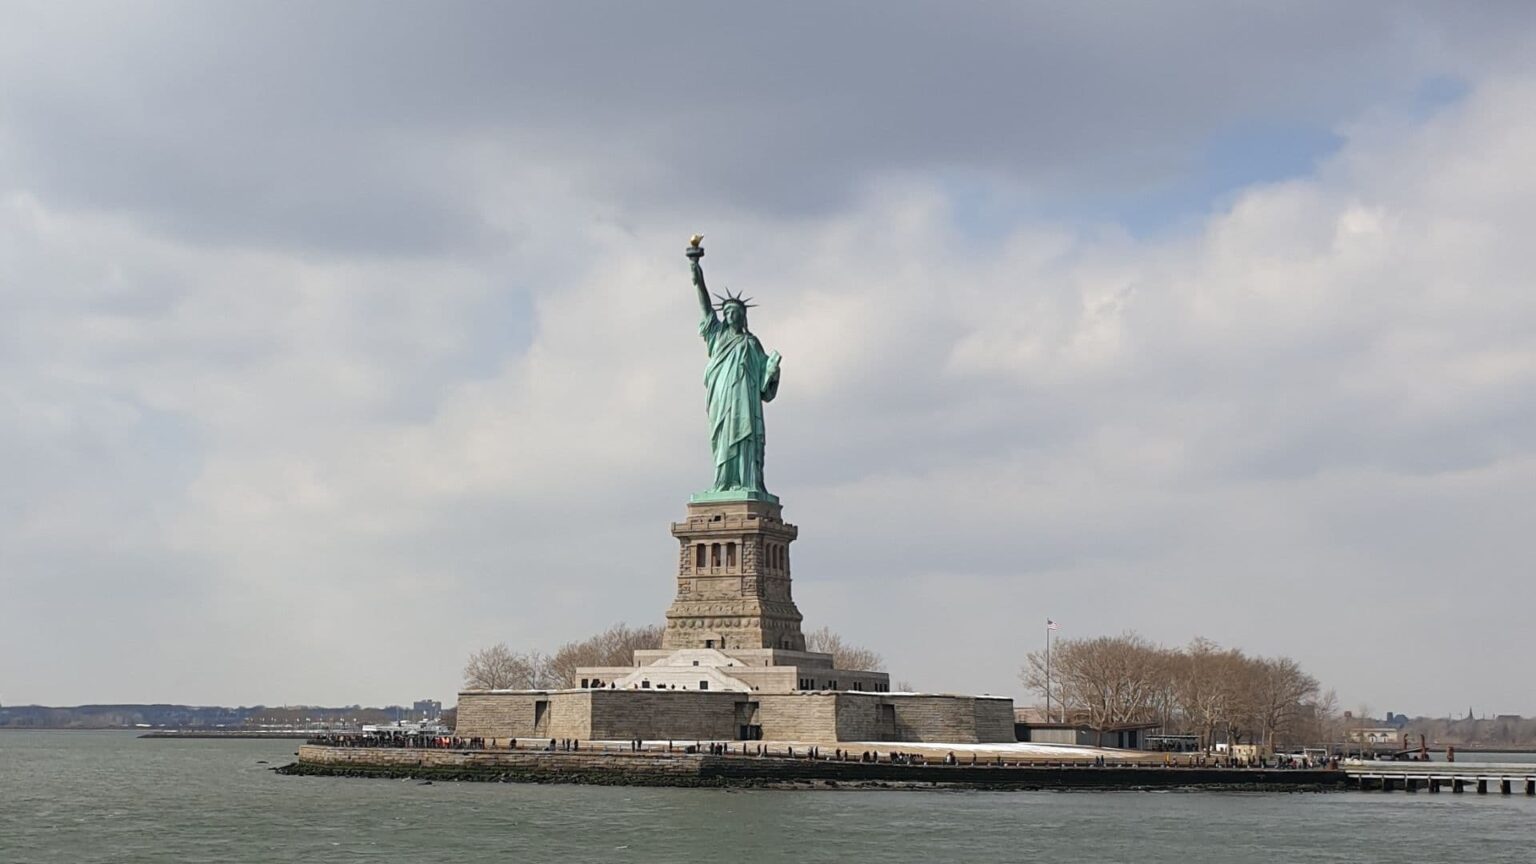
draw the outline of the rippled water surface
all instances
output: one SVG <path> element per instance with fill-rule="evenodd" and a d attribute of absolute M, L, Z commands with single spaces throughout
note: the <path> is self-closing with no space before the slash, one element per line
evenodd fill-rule
<path fill-rule="evenodd" d="M 1194 864 L 1260 862 L 1536 862 L 1536 799 L 1520 796 L 1383 793 L 1275 794 L 1268 793 L 739 791 L 465 784 L 277 776 L 268 768 L 292 760 L 294 741 L 143 740 L 124 733 L 0 731 L 0 862 L 455 862 L 838 862 L 844 864 L 956 861 L 1121 862 Z"/>

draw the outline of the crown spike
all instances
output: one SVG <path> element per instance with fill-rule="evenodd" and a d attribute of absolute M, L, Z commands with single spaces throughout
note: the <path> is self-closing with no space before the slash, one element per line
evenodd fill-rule
<path fill-rule="evenodd" d="M 734 292 L 727 286 L 724 286 L 725 296 L 716 293 L 713 295 L 717 301 L 714 305 L 715 310 L 722 310 L 727 305 L 733 303 L 737 304 L 745 308 L 753 308 L 756 304 L 751 302 L 752 298 L 746 297 L 743 294 Z"/>

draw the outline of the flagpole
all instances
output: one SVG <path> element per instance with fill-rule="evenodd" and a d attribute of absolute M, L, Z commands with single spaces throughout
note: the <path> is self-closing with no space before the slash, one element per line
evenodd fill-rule
<path fill-rule="evenodd" d="M 1049 618 L 1046 627 L 1046 649 L 1045 653 L 1046 663 L 1046 722 L 1049 724 L 1052 720 L 1052 703 L 1050 687 L 1051 676 L 1050 675 L 1050 650 L 1051 634 L 1050 621 Z"/>

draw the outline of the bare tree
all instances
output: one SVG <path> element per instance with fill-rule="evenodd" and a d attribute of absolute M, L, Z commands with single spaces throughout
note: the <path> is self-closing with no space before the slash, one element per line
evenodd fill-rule
<path fill-rule="evenodd" d="M 832 654 L 834 666 L 839 669 L 859 671 L 884 671 L 884 659 L 879 653 L 871 649 L 849 643 L 827 626 L 806 634 L 807 651 Z"/>
<path fill-rule="evenodd" d="M 1026 662 L 1019 672 L 1018 678 L 1025 686 L 1038 692 L 1044 697 L 1047 706 L 1052 706 L 1050 715 L 1059 715 L 1065 722 L 1069 711 L 1080 711 L 1082 706 L 1075 704 L 1069 704 L 1066 698 L 1062 679 L 1058 674 L 1049 674 L 1043 651 L 1035 651 L 1026 655 Z M 1075 640 L 1058 640 L 1056 644 L 1059 650 L 1061 645 Z"/>
<path fill-rule="evenodd" d="M 1051 657 L 1050 684 L 1053 698 L 1058 699 L 1066 712 L 1075 712 L 1102 735 L 1104 730 L 1119 724 L 1143 721 L 1155 714 L 1156 700 L 1166 678 L 1167 653 L 1138 634 L 1129 632 L 1117 637 L 1064 640 L 1056 643 Z M 1020 677 L 1026 685 L 1043 692 L 1046 685 L 1043 652 L 1032 652 Z"/>
<path fill-rule="evenodd" d="M 1180 656 L 1176 687 L 1180 710 L 1186 722 L 1201 735 L 1202 745 L 1208 748 L 1212 746 L 1216 729 L 1226 726 L 1230 735 L 1239 702 L 1239 682 L 1245 658 L 1239 650 L 1222 650 L 1216 643 L 1198 636 Z"/>
<path fill-rule="evenodd" d="M 634 651 L 654 649 L 661 647 L 662 629 L 659 625 L 631 628 L 621 622 L 587 639 L 562 645 L 549 660 L 549 673 L 558 686 L 575 687 L 577 682 L 577 669 L 584 667 L 615 667 L 632 665 Z"/>
<path fill-rule="evenodd" d="M 1224 649 L 1204 637 L 1195 639 L 1186 648 L 1170 650 L 1154 644 L 1131 632 L 1121 636 L 1059 641 L 1052 652 L 1048 694 L 1052 703 L 1062 707 L 1063 715 L 1101 730 L 1125 723 L 1156 722 L 1166 731 L 1196 732 L 1207 749 L 1222 735 L 1230 744 L 1250 739 L 1272 749 L 1279 742 L 1314 742 L 1327 739 L 1336 711 L 1336 700 L 1331 693 L 1319 698 L 1319 683 L 1290 658 L 1252 658 L 1235 649 Z M 1032 652 L 1020 672 L 1021 682 L 1044 694 L 1047 683 L 1044 652 Z"/>
<path fill-rule="evenodd" d="M 464 669 L 464 689 L 537 689 L 550 686 L 552 682 L 549 666 L 549 658 L 538 652 L 519 653 L 511 651 L 504 642 L 473 652 L 470 656 Z"/>
<path fill-rule="evenodd" d="M 1303 705 L 1318 695 L 1319 684 L 1317 680 L 1304 672 L 1294 660 L 1284 657 L 1271 658 L 1256 658 L 1250 661 L 1246 677 L 1249 707 L 1263 746 L 1272 749 L 1278 736 L 1293 731 L 1303 712 Z"/>
<path fill-rule="evenodd" d="M 1172 730 L 1179 720 L 1178 673 L 1182 657 L 1178 649 L 1159 648 L 1158 671 L 1159 675 L 1155 683 L 1151 701 L 1152 715 L 1150 720 L 1157 722 L 1163 729 Z"/>
<path fill-rule="evenodd" d="M 1314 694 L 1303 702 L 1299 709 L 1296 721 L 1288 736 L 1292 743 L 1315 744 L 1330 744 L 1344 740 L 1342 717 L 1338 709 L 1338 697 L 1332 689 L 1320 694 Z"/>

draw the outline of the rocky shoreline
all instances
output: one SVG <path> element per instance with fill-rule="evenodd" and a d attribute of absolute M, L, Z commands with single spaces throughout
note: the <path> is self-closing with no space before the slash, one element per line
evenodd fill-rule
<path fill-rule="evenodd" d="M 301 748 L 299 761 L 274 769 L 284 775 L 416 780 L 710 788 L 853 789 L 1130 790 L 1325 791 L 1344 789 L 1346 779 L 1342 771 L 1076 765 L 921 765 L 698 754 L 661 754 L 415 750 L 404 748 L 336 748 L 307 745 Z"/>

